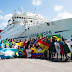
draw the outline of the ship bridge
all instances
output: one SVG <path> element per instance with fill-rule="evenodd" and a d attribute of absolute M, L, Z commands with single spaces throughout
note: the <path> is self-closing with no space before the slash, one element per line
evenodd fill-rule
<path fill-rule="evenodd" d="M 35 13 L 25 12 L 23 14 L 21 13 L 15 13 L 12 18 L 13 21 L 11 22 L 14 24 L 20 23 L 27 24 L 29 26 L 31 26 L 39 24 L 46 22 L 46 20 L 47 19 L 43 18 L 44 17 L 40 15 Z"/>

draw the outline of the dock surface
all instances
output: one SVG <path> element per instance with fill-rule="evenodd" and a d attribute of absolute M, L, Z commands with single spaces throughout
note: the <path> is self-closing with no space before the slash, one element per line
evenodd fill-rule
<path fill-rule="evenodd" d="M 72 72 L 72 62 L 52 62 L 48 60 L 34 59 L 18 58 L 20 59 L 17 58 L 16 59 L 12 59 L 0 60 L 0 72 Z"/>

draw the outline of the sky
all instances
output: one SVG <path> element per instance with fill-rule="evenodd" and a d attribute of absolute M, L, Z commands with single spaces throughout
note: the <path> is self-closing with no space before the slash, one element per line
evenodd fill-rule
<path fill-rule="evenodd" d="M 54 20 L 56 20 L 68 18 L 72 18 L 72 0 L 0 0 L 0 30 L 5 28 L 7 25 L 8 21 L 12 16 L 14 14 L 14 10 L 17 10 L 22 7 L 24 8 L 24 12 L 33 12 L 31 13 L 35 12 L 35 8 L 36 9 L 36 13 L 43 15 L 45 18 L 49 18 L 47 19 L 51 21 Z"/>

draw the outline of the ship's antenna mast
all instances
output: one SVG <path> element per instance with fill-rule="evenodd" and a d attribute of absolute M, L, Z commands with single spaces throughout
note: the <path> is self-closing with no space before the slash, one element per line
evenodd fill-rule
<path fill-rule="evenodd" d="M 14 14 L 16 14 L 16 10 L 14 10 Z"/>
<path fill-rule="evenodd" d="M 24 7 L 23 9 L 21 6 L 21 14 L 23 14 Z"/>
<path fill-rule="evenodd" d="M 36 7 L 35 9 L 35 12 L 34 13 L 38 12 L 37 11 Z"/>

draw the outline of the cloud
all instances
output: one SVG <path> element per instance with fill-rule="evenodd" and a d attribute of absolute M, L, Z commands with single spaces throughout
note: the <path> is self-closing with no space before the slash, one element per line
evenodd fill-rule
<path fill-rule="evenodd" d="M 32 0 L 32 4 L 35 6 L 40 6 L 42 4 L 42 0 Z"/>
<path fill-rule="evenodd" d="M 3 19 L 3 16 L 0 15 L 0 19 Z"/>
<path fill-rule="evenodd" d="M 12 14 L 10 13 L 8 14 L 7 14 L 4 16 L 0 15 L 0 29 L 4 29 L 7 25 L 8 24 L 8 20 L 12 17 Z"/>
<path fill-rule="evenodd" d="M 12 14 L 10 13 L 6 15 L 2 18 L 4 19 L 2 20 L 7 21 L 12 17 Z"/>
<path fill-rule="evenodd" d="M 3 13 L 2 9 L 1 11 L 0 9 L 0 13 Z"/>
<path fill-rule="evenodd" d="M 62 10 L 64 7 L 65 6 L 59 5 L 55 5 L 54 8 L 54 10 L 58 12 Z"/>
<path fill-rule="evenodd" d="M 53 19 L 53 20 L 57 20 L 69 18 L 72 18 L 72 13 L 65 11 L 58 13 L 58 15 L 54 18 Z"/>

